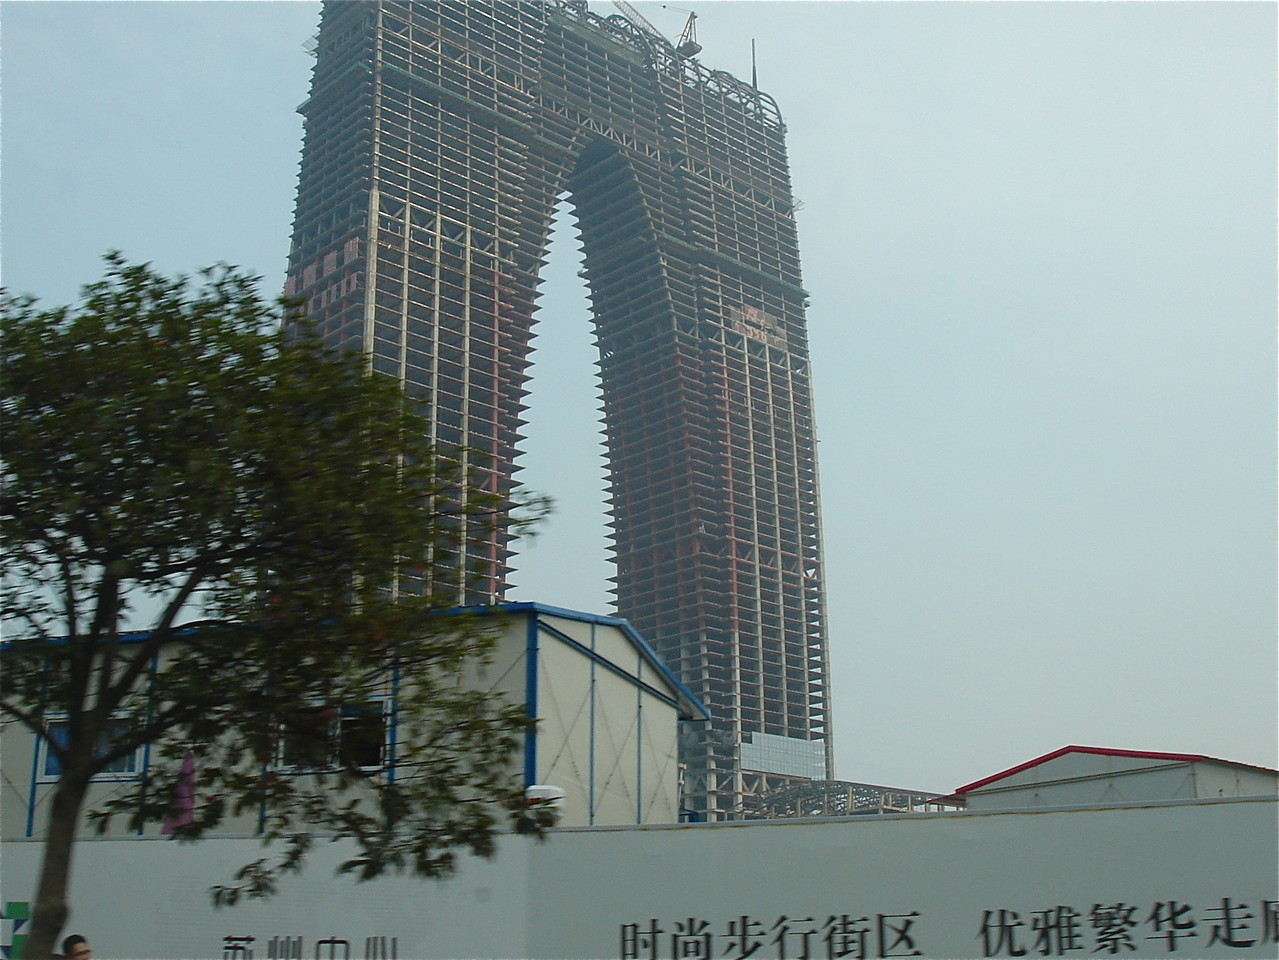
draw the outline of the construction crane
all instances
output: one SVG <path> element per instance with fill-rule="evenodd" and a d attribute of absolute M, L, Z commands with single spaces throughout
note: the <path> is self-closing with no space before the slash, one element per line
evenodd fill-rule
<path fill-rule="evenodd" d="M 696 24 L 697 14 L 691 11 L 687 11 L 689 15 L 679 41 L 675 48 L 678 55 L 687 58 L 692 57 L 701 52 L 703 48 L 697 40 L 696 33 Z"/>
<path fill-rule="evenodd" d="M 678 55 L 685 58 L 694 56 L 704 48 L 696 40 L 696 12 L 680 10 L 689 14 L 679 41 L 674 48 Z M 612 0 L 613 4 L 629 22 L 645 33 L 665 41 L 664 35 L 629 3 L 624 0 Z"/>
<path fill-rule="evenodd" d="M 627 20 L 642 31 L 661 39 L 665 39 L 661 33 L 626 0 L 613 0 L 613 4 Z"/>

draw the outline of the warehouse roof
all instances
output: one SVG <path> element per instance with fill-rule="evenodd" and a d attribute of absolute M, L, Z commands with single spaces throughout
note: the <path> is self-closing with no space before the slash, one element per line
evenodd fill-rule
<path fill-rule="evenodd" d="M 1201 754 L 1133 750 L 1077 745 L 1068 745 L 957 788 L 951 796 L 958 797 L 1021 772 L 1068 754 L 1090 754 L 1103 756 L 1157 760 L 1172 762 L 1199 762 L 1208 761 L 1275 774 L 1279 772 L 1271 768 L 1225 760 Z"/>

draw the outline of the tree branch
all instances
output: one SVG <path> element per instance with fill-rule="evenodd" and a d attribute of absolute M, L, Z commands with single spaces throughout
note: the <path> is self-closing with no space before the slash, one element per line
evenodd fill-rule
<path fill-rule="evenodd" d="M 47 725 L 43 719 L 44 714 L 43 707 L 38 707 L 34 710 L 25 710 L 8 700 L 0 700 L 0 712 L 7 714 L 27 727 L 36 734 L 47 739 Z"/>
<path fill-rule="evenodd" d="M 113 692 L 112 683 L 114 656 L 118 643 L 118 632 L 120 601 L 120 578 L 108 568 L 104 570 L 98 593 L 98 604 L 91 630 L 90 642 L 84 646 L 88 669 L 91 670 L 95 660 L 99 671 L 95 701 L 91 709 L 96 719 L 104 721 L 114 708 L 118 696 L 112 698 L 112 702 L 108 703 L 108 693 Z M 77 637 L 73 657 L 79 661 L 80 647 Z"/>
<path fill-rule="evenodd" d="M 65 610 L 64 614 L 66 621 L 66 635 L 70 637 L 78 636 L 79 617 L 74 574 L 70 563 L 60 550 L 54 554 L 57 559 L 63 582 L 63 597 Z"/>
<path fill-rule="evenodd" d="M 159 653 L 162 647 L 172 639 L 172 626 L 178 614 L 206 576 L 202 567 L 198 567 L 189 573 L 185 581 L 168 603 L 159 621 L 139 649 L 137 654 L 125 668 L 116 687 L 127 691 L 132 688 L 152 657 Z"/>

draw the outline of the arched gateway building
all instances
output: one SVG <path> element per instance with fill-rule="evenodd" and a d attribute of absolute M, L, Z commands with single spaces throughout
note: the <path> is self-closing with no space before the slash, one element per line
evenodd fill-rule
<path fill-rule="evenodd" d="M 365 350 L 374 366 L 429 403 L 437 443 L 477 451 L 492 490 L 510 489 L 519 440 L 538 277 L 557 200 L 567 192 L 579 218 L 599 349 L 609 467 L 617 612 L 631 621 L 716 719 L 691 726 L 681 745 L 686 807 L 709 820 L 733 817 L 745 797 L 790 781 L 830 778 L 829 702 L 817 474 L 805 310 L 782 120 L 774 100 L 751 85 L 705 67 L 621 16 L 598 17 L 581 2 L 384 2 L 324 4 L 311 95 L 301 107 L 306 131 L 287 285 L 332 342 Z M 510 541 L 500 532 L 473 560 L 481 572 L 459 602 L 503 599 Z"/>

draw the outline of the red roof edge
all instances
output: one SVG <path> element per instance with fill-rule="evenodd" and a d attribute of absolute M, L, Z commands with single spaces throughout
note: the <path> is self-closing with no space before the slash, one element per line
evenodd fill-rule
<path fill-rule="evenodd" d="M 1070 753 L 1081 753 L 1107 756 L 1174 761 L 1178 762 L 1213 761 L 1274 773 L 1279 772 L 1266 767 L 1223 760 L 1200 754 L 1192 754 L 1119 749 L 1076 745 L 1068 745 L 958 788 L 949 796 L 957 798 L 968 792 Z"/>

